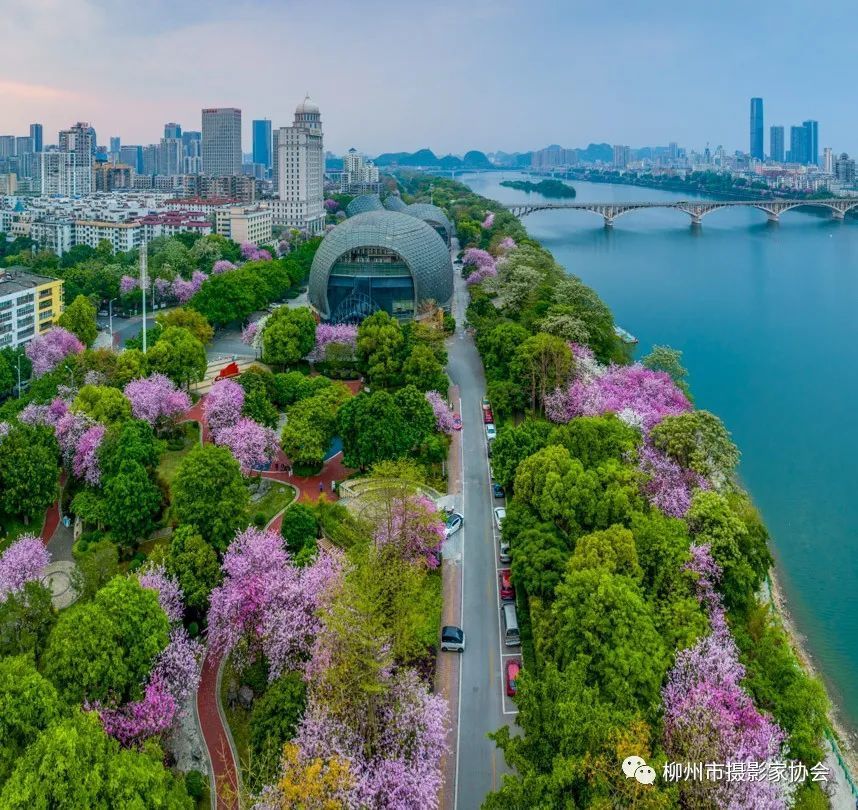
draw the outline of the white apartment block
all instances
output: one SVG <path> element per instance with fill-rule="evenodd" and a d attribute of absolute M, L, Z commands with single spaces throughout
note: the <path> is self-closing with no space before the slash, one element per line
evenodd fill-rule
<path fill-rule="evenodd" d="M 320 233 L 324 229 L 325 213 L 323 205 L 324 163 L 323 134 L 319 108 L 307 97 L 296 107 L 293 126 L 278 129 L 276 142 L 277 146 L 276 175 L 279 200 L 273 201 L 270 206 L 276 224 L 305 230 L 312 234 Z"/>
<path fill-rule="evenodd" d="M 75 239 L 75 245 L 84 244 L 96 249 L 101 241 L 107 241 L 112 245 L 114 252 L 126 252 L 139 247 L 142 243 L 143 230 L 139 222 L 114 222 L 94 220 L 77 220 L 74 225 Z"/>
<path fill-rule="evenodd" d="M 378 167 L 372 162 L 352 148 L 343 158 L 343 172 L 340 179 L 340 192 L 345 193 L 365 193 L 373 191 L 379 191 L 380 176 Z"/>
<path fill-rule="evenodd" d="M 227 208 L 220 208 L 215 211 L 215 226 L 216 232 L 239 243 L 250 242 L 259 245 L 269 243 L 272 239 L 272 231 L 273 217 L 271 209 L 261 206 L 249 207 L 235 206 Z"/>
<path fill-rule="evenodd" d="M 31 237 L 41 250 L 48 250 L 61 257 L 74 246 L 75 225 L 72 220 L 43 219 L 32 221 L 30 231 Z"/>
<path fill-rule="evenodd" d="M 93 190 L 93 174 L 91 162 L 87 163 L 80 163 L 76 153 L 66 151 L 40 152 L 37 174 L 39 193 L 44 196 L 59 196 L 72 197 L 89 195 Z"/>

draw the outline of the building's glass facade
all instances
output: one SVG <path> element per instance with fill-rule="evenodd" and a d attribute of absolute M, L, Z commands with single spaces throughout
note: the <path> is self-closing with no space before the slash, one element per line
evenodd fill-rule
<path fill-rule="evenodd" d="M 752 158 L 756 158 L 760 160 L 764 160 L 764 143 L 763 98 L 752 98 L 750 104 L 750 154 Z"/>

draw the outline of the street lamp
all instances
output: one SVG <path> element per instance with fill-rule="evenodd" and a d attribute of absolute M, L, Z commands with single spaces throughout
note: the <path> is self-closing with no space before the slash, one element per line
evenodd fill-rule
<path fill-rule="evenodd" d="M 109 314 L 109 331 L 111 339 L 113 338 L 112 313 L 112 303 L 119 298 L 115 298 L 110 300 L 108 304 Z"/>

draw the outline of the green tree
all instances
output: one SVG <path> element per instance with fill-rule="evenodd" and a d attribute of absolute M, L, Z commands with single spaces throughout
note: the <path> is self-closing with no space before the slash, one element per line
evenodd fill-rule
<path fill-rule="evenodd" d="M 501 427 L 492 448 L 492 468 L 495 477 L 505 488 L 512 485 L 518 465 L 526 458 L 546 446 L 552 431 L 552 425 L 546 421 L 532 418 L 528 418 L 515 427 Z"/>
<path fill-rule="evenodd" d="M 97 336 L 96 308 L 90 299 L 84 295 L 77 295 L 72 302 L 65 309 L 58 319 L 57 324 L 73 333 L 87 346 L 92 346 Z"/>
<path fill-rule="evenodd" d="M 163 754 L 156 745 L 146 745 L 142 751 L 120 749 L 117 742 L 105 734 L 95 713 L 75 709 L 72 716 L 48 727 L 24 753 L 0 793 L 0 805 L 11 810 L 31 810 L 35 808 L 57 808 L 158 807 L 167 810 L 192 810 L 194 805 L 183 786 L 163 765 Z"/>
<path fill-rule="evenodd" d="M 364 320 L 359 327 L 358 332 L 356 353 L 361 371 L 366 375 L 367 380 L 372 387 L 394 387 L 399 381 L 402 364 L 401 352 L 404 341 L 401 326 L 385 311 L 379 310 Z"/>
<path fill-rule="evenodd" d="M 38 658 L 44 649 L 48 636 L 56 621 L 56 612 L 52 607 L 51 592 L 39 582 L 27 582 L 21 592 L 9 595 L 0 604 L 0 656 L 27 654 Z"/>
<path fill-rule="evenodd" d="M 198 311 L 214 326 L 225 326 L 235 321 L 244 320 L 259 307 L 266 303 L 255 286 L 258 282 L 255 274 L 247 270 L 243 267 L 231 272 L 212 276 L 202 284 L 201 288 L 190 301 L 188 306 Z"/>
<path fill-rule="evenodd" d="M 695 410 L 687 413 L 669 416 L 653 428 L 650 435 L 653 444 L 683 466 L 722 484 L 733 472 L 739 460 L 739 452 L 719 417 L 705 410 Z"/>
<path fill-rule="evenodd" d="M 340 410 L 337 421 L 339 434 L 343 442 L 344 464 L 364 470 L 379 461 L 403 458 L 412 447 L 410 431 L 394 396 L 381 389 L 370 394 L 363 392 L 345 403 Z"/>
<path fill-rule="evenodd" d="M 115 576 L 119 573 L 119 562 L 117 546 L 109 540 L 104 539 L 90 545 L 83 551 L 73 550 L 75 561 L 75 570 L 73 576 L 75 589 L 81 599 L 86 600 L 93 598 L 95 594 Z"/>
<path fill-rule="evenodd" d="M 477 344 L 485 366 L 487 375 L 492 379 L 507 379 L 510 375 L 510 366 L 520 345 L 530 337 L 529 331 L 519 324 L 504 320 L 485 332 L 477 334 Z"/>
<path fill-rule="evenodd" d="M 402 367 L 402 384 L 407 385 L 412 385 L 421 391 L 436 390 L 445 393 L 449 385 L 449 381 L 441 365 L 431 347 L 425 344 L 418 343 L 411 350 Z"/>
<path fill-rule="evenodd" d="M 174 514 L 179 523 L 191 525 L 218 550 L 225 551 L 234 534 L 246 521 L 249 502 L 249 494 L 239 466 L 227 448 L 213 445 L 207 445 L 195 448 L 182 460 L 172 485 L 172 499 Z"/>
<path fill-rule="evenodd" d="M 3 440 L 0 455 L 0 510 L 10 515 L 21 515 L 26 523 L 42 514 L 47 507 L 56 499 L 59 472 L 57 459 L 58 455 L 58 446 L 51 430 L 43 426 L 28 426 L 19 424 L 14 426 Z"/>
<path fill-rule="evenodd" d="M 298 362 L 312 350 L 315 340 L 316 322 L 311 311 L 305 307 L 292 309 L 284 306 L 277 309 L 267 320 L 262 335 L 263 356 L 266 363 L 282 367 L 292 365 Z"/>
<path fill-rule="evenodd" d="M 92 602 L 77 604 L 62 612 L 50 635 L 43 659 L 44 672 L 68 702 L 139 699 L 142 695 L 142 684 L 148 675 L 154 659 L 167 645 L 169 638 L 169 621 L 158 603 L 157 594 L 152 590 L 142 588 L 135 578 L 117 576 L 98 592 Z"/>
<path fill-rule="evenodd" d="M 99 454 L 103 476 L 108 477 L 117 474 L 125 461 L 133 461 L 140 464 L 148 471 L 154 471 L 159 462 L 159 449 L 153 429 L 148 423 L 141 420 L 130 419 L 108 430 L 102 443 Z"/>
<path fill-rule="evenodd" d="M 517 534 L 511 546 L 512 563 L 511 568 L 514 583 L 523 587 L 529 595 L 538 596 L 546 600 L 553 599 L 555 590 L 562 578 L 571 554 L 568 543 L 552 525 L 544 523 L 524 530 Z M 505 537 L 507 532 L 505 524 Z"/>
<path fill-rule="evenodd" d="M 204 346 L 213 340 L 214 330 L 204 315 L 193 309 L 178 307 L 159 314 L 155 317 L 157 321 L 165 330 L 171 327 L 178 327 L 186 329 Z"/>
<path fill-rule="evenodd" d="M 574 552 L 568 565 L 568 570 L 580 570 L 600 568 L 610 573 L 624 575 L 636 583 L 641 583 L 643 573 L 638 561 L 636 546 L 632 532 L 622 526 L 612 525 L 608 529 L 584 535 L 577 539 Z"/>
<path fill-rule="evenodd" d="M 641 361 L 646 368 L 667 373 L 678 387 L 689 397 L 690 393 L 687 380 L 688 370 L 682 366 L 682 352 L 664 345 L 654 345 L 651 351 Z"/>
<path fill-rule="evenodd" d="M 4 353 L 0 353 L 0 395 L 4 394 L 11 390 L 16 383 L 17 367 L 14 370 L 8 358 Z"/>
<path fill-rule="evenodd" d="M 132 380 L 141 377 L 147 376 L 148 372 L 148 363 L 147 356 L 139 349 L 130 348 L 126 345 L 125 350 L 118 355 L 116 359 L 115 374 L 115 384 L 119 386 L 123 386 Z"/>
<path fill-rule="evenodd" d="M 242 414 L 272 429 L 276 427 L 279 417 L 279 413 L 269 399 L 264 384 L 260 384 L 245 389 L 245 397 L 242 409 Z"/>
<path fill-rule="evenodd" d="M 123 545 L 136 545 L 147 538 L 154 525 L 154 516 L 161 508 L 161 492 L 152 482 L 145 468 L 135 460 L 127 460 L 122 463 L 118 472 L 107 480 L 104 489 L 107 512 L 112 534 Z"/>
<path fill-rule="evenodd" d="M 338 413 L 350 397 L 349 389 L 340 383 L 322 388 L 312 396 L 300 400 L 289 409 L 286 422 L 281 435 L 281 446 L 290 459 L 300 464 L 317 465 L 321 464 L 337 430 Z"/>
<path fill-rule="evenodd" d="M 12 771 L 16 762 L 38 734 L 57 719 L 60 713 L 60 702 L 55 687 L 37 672 L 31 659 L 26 656 L 0 658 L 0 786 L 4 783 Z"/>
<path fill-rule="evenodd" d="M 530 337 L 518 346 L 510 366 L 510 371 L 514 379 L 530 392 L 530 407 L 534 412 L 538 405 L 541 409 L 546 396 L 566 381 L 573 367 L 573 361 L 571 351 L 565 341 L 555 336 L 544 333 L 539 333 Z"/>
<path fill-rule="evenodd" d="M 588 344 L 593 350 L 598 360 L 604 362 L 625 360 L 625 355 L 622 346 L 614 331 L 614 321 L 610 310 L 594 291 L 575 276 L 563 272 L 553 284 L 553 302 L 557 305 L 564 307 L 563 311 L 572 314 L 582 322 L 589 336 Z"/>
<path fill-rule="evenodd" d="M 284 513 L 281 525 L 281 535 L 284 539 L 288 549 L 297 562 L 303 562 L 308 558 L 314 556 L 317 550 L 318 522 L 314 511 L 302 503 L 293 503 Z"/>
<path fill-rule="evenodd" d="M 306 685 L 298 673 L 287 673 L 271 683 L 265 693 L 254 702 L 250 718 L 250 743 L 251 753 L 254 763 L 254 781 L 258 787 L 271 782 L 276 775 L 284 744 L 290 741 L 294 736 L 306 703 Z"/>
<path fill-rule="evenodd" d="M 85 414 L 104 424 L 110 424 L 130 419 L 131 415 L 131 406 L 129 401 L 119 389 L 107 386 L 93 385 L 84 385 L 79 391 L 72 404 L 72 410 Z"/>
<path fill-rule="evenodd" d="M 172 326 L 165 329 L 155 344 L 149 349 L 147 357 L 150 370 L 163 373 L 179 385 L 187 386 L 192 382 L 201 380 L 205 375 L 207 364 L 205 349 L 202 343 L 188 330 L 181 327 Z"/>
<path fill-rule="evenodd" d="M 165 564 L 168 572 L 176 577 L 182 589 L 187 606 L 204 614 L 207 609 L 210 592 L 219 584 L 221 576 L 220 565 L 215 551 L 192 526 L 179 526 L 173 531 Z"/>
<path fill-rule="evenodd" d="M 428 437 L 436 431 L 436 421 L 432 407 L 425 398 L 422 387 L 418 388 L 412 385 L 407 385 L 394 394 L 394 400 L 407 427 L 408 434 L 407 438 L 412 448 L 417 447 Z"/>
<path fill-rule="evenodd" d="M 549 438 L 549 443 L 565 446 L 573 458 L 577 458 L 586 467 L 595 467 L 610 459 L 623 462 L 640 443 L 641 433 L 620 420 L 613 413 L 602 416 L 578 417 L 566 424 L 555 427 Z"/>

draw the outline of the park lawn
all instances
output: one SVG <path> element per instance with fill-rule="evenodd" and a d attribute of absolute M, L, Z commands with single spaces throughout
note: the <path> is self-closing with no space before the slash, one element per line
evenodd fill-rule
<path fill-rule="evenodd" d="M 3 516 L 0 520 L 0 552 L 4 551 L 10 545 L 21 535 L 28 533 L 39 535 L 43 526 L 43 518 L 32 521 L 28 526 L 13 516 Z"/>
<path fill-rule="evenodd" d="M 297 496 L 297 490 L 289 484 L 278 482 L 268 481 L 269 488 L 259 500 L 251 500 L 249 512 L 255 523 L 260 523 L 264 526 L 268 524 L 274 516 L 293 502 Z M 253 490 L 256 483 L 251 483 L 251 497 L 253 497 Z M 264 517 L 264 521 L 255 519 L 258 515 Z"/>
<path fill-rule="evenodd" d="M 184 447 L 180 450 L 164 450 L 158 465 L 158 472 L 161 477 L 168 485 L 172 485 L 180 463 L 193 447 L 199 444 L 200 438 L 200 428 L 197 422 L 188 422 L 183 425 L 185 432 Z"/>

